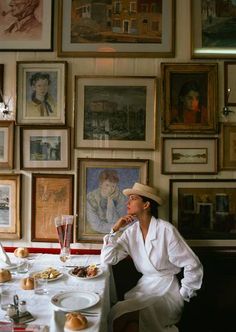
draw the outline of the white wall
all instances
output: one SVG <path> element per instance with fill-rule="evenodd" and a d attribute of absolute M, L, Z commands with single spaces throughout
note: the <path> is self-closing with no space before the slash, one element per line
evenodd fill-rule
<path fill-rule="evenodd" d="M 174 58 L 69 58 L 58 58 L 56 50 L 56 28 L 54 39 L 54 52 L 0 52 L 0 63 L 4 64 L 4 90 L 6 96 L 13 96 L 14 106 L 16 101 L 16 61 L 39 61 L 43 60 L 48 61 L 63 60 L 68 61 L 69 69 L 67 86 L 68 90 L 68 103 L 67 107 L 68 125 L 73 127 L 74 115 L 73 110 L 74 92 L 74 75 L 104 75 L 157 76 L 158 80 L 157 136 L 158 138 L 158 148 L 154 151 L 131 150 L 120 151 L 98 150 L 72 149 L 72 168 L 68 173 L 75 174 L 75 210 L 77 204 L 76 185 L 77 181 L 76 176 L 76 159 L 81 157 L 98 158 L 137 158 L 150 159 L 150 183 L 156 186 L 160 189 L 160 195 L 166 200 L 166 204 L 160 208 L 159 213 L 160 217 L 168 220 L 168 213 L 169 179 L 172 178 L 236 178 L 236 172 L 220 172 L 216 175 L 210 176 L 194 176 L 174 175 L 172 176 L 162 175 L 160 169 L 160 75 L 160 62 L 219 62 L 219 117 L 220 121 L 226 121 L 220 114 L 223 106 L 223 66 L 224 60 L 191 60 L 190 55 L 190 0 L 176 0 L 177 4 L 176 9 L 176 50 Z M 58 244 L 47 243 L 31 242 L 31 172 L 28 172 L 20 170 L 19 155 L 19 127 L 16 131 L 15 154 L 16 157 L 14 173 L 19 173 L 23 174 L 22 206 L 22 225 L 23 239 L 16 241 L 2 241 L 5 246 L 14 246 L 25 245 L 35 247 L 58 247 Z M 101 248 L 100 244 L 81 244 L 77 243 L 72 245 L 72 247 L 81 248 Z M 230 115 L 230 121 L 236 121 L 236 115 Z M 57 17 L 55 9 L 55 27 Z"/>

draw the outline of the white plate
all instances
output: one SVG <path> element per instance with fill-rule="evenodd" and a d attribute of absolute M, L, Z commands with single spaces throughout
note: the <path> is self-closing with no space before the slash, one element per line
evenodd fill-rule
<path fill-rule="evenodd" d="M 90 292 L 80 292 L 71 291 L 69 292 L 62 292 L 53 296 L 51 299 L 51 303 L 55 308 L 65 312 L 71 312 L 85 309 L 91 307 L 99 302 L 100 298 L 98 294 Z"/>
<path fill-rule="evenodd" d="M 55 281 L 61 278 L 64 274 L 62 273 L 60 273 L 57 277 L 53 278 L 47 279 L 48 282 Z M 32 278 L 35 274 L 43 272 L 45 270 L 39 270 L 41 271 L 36 271 L 31 273 L 30 275 Z"/>
<path fill-rule="evenodd" d="M 102 274 L 103 272 L 103 270 L 99 268 L 98 267 L 97 274 L 94 276 L 84 277 L 80 277 L 72 273 L 72 272 L 74 269 L 74 268 L 68 271 L 68 273 L 69 275 L 78 279 L 83 280 L 88 280 L 96 278 Z"/>

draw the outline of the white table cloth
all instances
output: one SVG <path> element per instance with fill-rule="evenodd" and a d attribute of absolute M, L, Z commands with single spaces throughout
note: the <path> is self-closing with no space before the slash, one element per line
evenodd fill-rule
<path fill-rule="evenodd" d="M 28 274 L 17 274 L 15 270 L 11 281 L 0 285 L 0 291 L 7 288 L 12 293 L 11 297 L 15 294 L 19 295 L 19 300 L 27 300 L 27 310 L 37 319 L 31 324 L 47 325 L 51 332 L 64 332 L 65 313 L 61 311 L 56 311 L 50 301 L 52 296 L 62 291 L 87 291 L 99 294 L 100 300 L 97 304 L 85 310 L 95 314 L 94 316 L 88 315 L 88 328 L 83 331 L 89 332 L 107 332 L 107 318 L 110 308 L 111 296 L 115 297 L 115 292 L 110 293 L 110 289 L 114 290 L 113 278 L 110 278 L 110 270 L 108 266 L 100 266 L 103 271 L 101 275 L 96 278 L 88 280 L 83 280 L 70 276 L 68 273 L 69 268 L 63 268 L 64 275 L 60 279 L 48 282 L 48 294 L 44 295 L 36 295 L 33 290 L 24 290 L 20 288 L 20 279 L 25 277 L 31 273 L 34 272 L 43 270 L 49 267 L 54 267 L 58 269 L 62 269 L 62 264 L 59 259 L 59 255 L 45 254 L 31 254 L 29 258 L 30 269 Z M 70 261 L 66 263 L 66 265 L 77 266 L 86 266 L 90 264 L 100 264 L 100 255 L 72 255 Z M 6 312 L 0 309 L 0 317 L 4 316 Z M 12 262 L 17 260 L 11 253 L 10 256 Z"/>

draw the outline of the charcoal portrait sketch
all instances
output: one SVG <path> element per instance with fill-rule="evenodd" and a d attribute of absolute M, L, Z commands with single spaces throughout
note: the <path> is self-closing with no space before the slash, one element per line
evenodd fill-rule
<path fill-rule="evenodd" d="M 1 39 L 11 39 L 15 40 L 19 39 L 23 40 L 36 39 L 41 39 L 42 37 L 42 0 L 12 0 L 8 1 L 1 1 L 0 13 Z"/>
<path fill-rule="evenodd" d="M 146 86 L 107 86 L 85 86 L 84 95 L 85 104 L 84 115 L 84 139 L 97 140 L 96 139 L 141 141 L 145 140 L 146 132 L 145 134 L 146 104 Z"/>

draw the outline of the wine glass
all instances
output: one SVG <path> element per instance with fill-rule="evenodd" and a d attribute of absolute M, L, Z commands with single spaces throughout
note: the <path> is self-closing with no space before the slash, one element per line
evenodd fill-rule
<path fill-rule="evenodd" d="M 69 259 L 70 261 L 70 247 L 62 247 L 60 251 L 60 253 L 59 258 L 63 265 L 64 268 L 66 263 Z"/>

